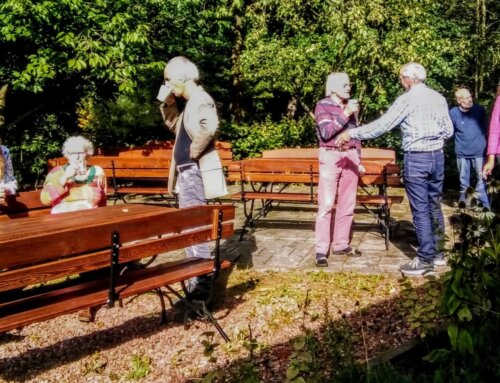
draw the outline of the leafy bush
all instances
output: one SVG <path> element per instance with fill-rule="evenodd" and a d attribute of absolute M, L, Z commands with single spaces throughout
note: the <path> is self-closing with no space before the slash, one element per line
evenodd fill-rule
<path fill-rule="evenodd" d="M 475 192 L 471 189 L 472 205 L 467 209 L 464 203 L 460 203 L 460 212 L 450 218 L 456 234 L 454 246 L 449 258 L 451 270 L 444 278 L 445 288 L 442 300 L 442 309 L 449 318 L 448 331 L 449 343 L 448 348 L 432 350 L 427 359 L 442 365 L 435 377 L 435 382 L 487 382 L 500 381 L 500 344 L 498 340 L 500 335 L 500 276 L 500 217 L 487 209 L 475 204 L 476 197 Z M 497 193 L 500 184 L 496 181 L 492 181 L 489 186 L 489 192 Z"/>
<path fill-rule="evenodd" d="M 278 122 L 271 121 L 269 117 L 261 122 L 256 122 L 249 124 L 238 124 L 234 123 L 223 126 L 222 125 L 220 139 L 232 142 L 233 146 L 233 152 L 236 158 L 258 157 L 265 150 L 289 147 L 312 147 L 317 145 L 314 122 L 309 116 L 305 116 L 300 119 L 296 120 L 285 118 Z"/>

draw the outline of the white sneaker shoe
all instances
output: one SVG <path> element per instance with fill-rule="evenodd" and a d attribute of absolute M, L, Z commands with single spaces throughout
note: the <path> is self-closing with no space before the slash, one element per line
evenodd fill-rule
<path fill-rule="evenodd" d="M 443 266 L 447 266 L 447 259 L 445 257 L 441 257 L 439 258 L 435 258 L 434 261 L 434 266 L 442 267 Z"/>

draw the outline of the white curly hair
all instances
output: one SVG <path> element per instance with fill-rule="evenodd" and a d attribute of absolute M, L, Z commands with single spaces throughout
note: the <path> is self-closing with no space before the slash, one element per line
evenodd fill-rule
<path fill-rule="evenodd" d="M 94 149 L 93 145 L 89 140 L 82 136 L 74 136 L 67 138 L 62 147 L 62 154 L 66 157 L 68 157 L 69 153 L 78 152 L 82 152 L 86 153 L 87 158 L 94 154 Z"/>

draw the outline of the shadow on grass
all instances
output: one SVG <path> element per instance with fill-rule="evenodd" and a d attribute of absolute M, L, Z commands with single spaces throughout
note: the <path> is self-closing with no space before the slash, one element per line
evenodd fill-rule
<path fill-rule="evenodd" d="M 146 338 L 167 328 L 184 326 L 182 324 L 168 323 L 164 325 L 160 324 L 160 313 L 158 304 L 158 313 L 146 315 L 134 318 L 114 327 L 97 331 L 84 335 L 61 341 L 46 347 L 27 350 L 16 356 L 0 359 L 0 377 L 10 381 L 22 382 L 35 377 L 42 372 L 74 361 L 99 351 L 112 348 L 136 338 Z M 228 316 L 234 308 L 238 306 L 242 301 L 245 293 L 255 288 L 258 280 L 247 281 L 227 288 L 227 283 L 233 268 L 222 271 L 216 281 L 214 299 L 212 303 L 214 311 L 221 310 L 216 316 L 222 318 Z M 221 258 L 233 260 L 240 258 L 251 264 L 252 254 L 255 250 L 255 243 L 253 239 L 248 242 L 244 254 L 235 253 L 235 236 L 221 244 Z M 23 340 L 24 336 L 11 333 L 0 334 L 0 345 L 12 342 L 18 342 Z M 126 306 L 121 310 L 127 310 Z M 136 299 L 133 296 L 130 300 Z"/>
<path fill-rule="evenodd" d="M 168 323 L 164 325 L 160 324 L 160 315 L 159 310 L 157 313 L 136 317 L 116 326 L 93 332 L 85 335 L 63 340 L 43 348 L 34 348 L 12 357 L 0 359 L 0 377 L 9 381 L 21 382 L 35 377 L 42 372 L 77 360 L 81 358 L 106 349 L 110 349 L 133 339 L 145 338 L 169 328 L 183 326 L 183 324 Z M 215 298 L 213 305 L 218 318 L 227 316 L 242 300 L 245 292 L 254 289 L 258 281 L 252 281 L 233 286 Z M 0 334 L 0 345 L 9 342 L 21 341 L 24 337 L 13 334 Z M 221 282 L 227 279 L 227 270 L 217 282 L 216 288 L 222 290 Z M 126 304 L 122 310 L 127 310 Z M 189 325 L 186 330 L 189 331 Z"/>
<path fill-rule="evenodd" d="M 306 306 L 300 308 L 306 321 L 295 324 L 301 331 L 301 335 L 291 337 L 284 342 L 265 346 L 258 352 L 252 351 L 248 345 L 259 343 L 260 329 L 253 330 L 253 340 L 248 337 L 243 341 L 248 352 L 247 356 L 208 372 L 202 376 L 206 381 L 223 383 L 256 382 L 276 383 L 281 382 L 354 382 L 415 383 L 430 383 L 436 366 L 422 359 L 429 351 L 429 344 L 418 340 L 418 330 L 413 331 L 414 337 L 407 348 L 408 324 L 400 306 L 403 297 L 398 295 L 392 299 L 358 309 L 351 313 L 330 310 L 326 305 L 321 313 L 314 312 Z M 378 354 L 379 358 L 367 360 L 366 355 Z M 439 339 L 441 346 L 446 344 L 447 337 Z M 316 315 L 319 326 L 312 325 Z M 368 343 L 375 338 L 379 343 Z M 436 323 L 436 335 L 439 327 Z"/>

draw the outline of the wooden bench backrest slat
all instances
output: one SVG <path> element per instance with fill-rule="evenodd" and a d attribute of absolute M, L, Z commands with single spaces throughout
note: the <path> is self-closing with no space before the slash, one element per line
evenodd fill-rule
<path fill-rule="evenodd" d="M 119 169 L 115 170 L 115 176 L 118 180 L 119 178 L 126 179 L 130 179 L 131 182 L 135 179 L 155 179 L 162 180 L 166 182 L 168 179 L 168 169 L 163 169 L 157 168 L 159 169 Z"/>
<path fill-rule="evenodd" d="M 114 216 L 102 217 L 94 222 L 89 222 L 80 229 L 74 228 L 68 229 L 62 225 L 58 233 L 46 233 L 42 231 L 33 236 L 33 228 L 30 228 L 30 219 L 13 220 L 4 222 L 7 232 L 11 236 L 10 240 L 0 244 L 0 269 L 12 268 L 44 261 L 71 256 L 109 247 L 111 239 L 111 233 L 117 230 L 120 234 L 120 239 L 123 243 L 155 236 L 175 233 L 202 226 L 212 224 L 212 214 L 213 206 L 201 206 L 196 209 L 182 209 L 176 210 L 165 208 L 165 212 L 158 212 L 145 219 L 138 214 L 133 214 L 134 206 L 132 205 L 126 208 L 113 210 Z M 234 218 L 234 206 L 218 206 L 223 212 L 225 220 Z M 57 216 L 49 215 L 41 219 L 52 220 L 52 231 L 57 225 Z M 131 217 L 124 222 L 123 217 L 118 221 L 113 222 L 114 218 L 119 219 L 116 214 L 127 214 Z M 28 231 L 31 238 L 28 244 L 24 239 Z M 74 215 L 74 219 L 78 221 L 78 212 L 64 213 Z"/>
<path fill-rule="evenodd" d="M 123 147 L 119 147 L 102 149 L 98 149 L 95 155 L 89 158 L 89 164 L 99 165 L 104 168 L 111 168 L 111 163 L 106 161 L 115 160 L 115 167 L 135 167 L 134 158 L 140 164 L 136 167 L 142 167 L 140 159 L 148 161 L 157 161 L 159 159 L 171 161 L 173 150 L 173 141 L 167 141 L 159 144 L 140 146 L 131 148 Z M 216 148 L 223 163 L 227 164 L 233 159 L 232 146 L 229 142 L 216 141 Z M 63 165 L 68 162 L 65 157 L 51 158 L 47 162 L 49 170 L 58 165 Z M 168 167 L 171 162 L 165 163 L 160 160 L 159 164 L 151 165 L 148 167 Z"/>
<path fill-rule="evenodd" d="M 318 159 L 318 148 L 285 148 L 281 149 L 278 149 L 263 151 L 262 158 L 287 159 L 296 159 L 300 158 L 307 159 Z M 375 148 L 367 148 L 363 147 L 361 150 L 361 160 L 379 160 L 388 163 L 395 163 L 396 158 L 395 151 L 391 149 Z"/>
<path fill-rule="evenodd" d="M 281 159 L 285 159 L 289 158 L 293 159 L 295 158 L 314 159 L 318 160 L 318 148 L 284 148 L 282 149 L 267 150 L 262 152 L 262 158 L 266 158 L 273 159 L 271 158 Z"/>
<path fill-rule="evenodd" d="M 11 212 L 15 213 L 33 210 L 44 209 L 48 206 L 41 203 L 40 196 L 40 190 L 32 190 L 34 191 L 21 192 L 16 195 L 7 195 L 6 199 L 4 204 L 0 204 L 0 213 L 7 213 Z"/>
<path fill-rule="evenodd" d="M 111 249 L 109 249 L 94 252 L 87 254 L 66 258 L 31 266 L 5 271 L 0 279 L 0 292 L 10 290 L 53 280 L 66 276 L 103 268 L 109 266 Z M 195 230 L 188 233 L 178 234 L 160 238 L 156 238 L 133 243 L 125 244 L 120 248 L 120 263 L 138 260 L 150 256 L 183 248 L 195 244 L 210 241 L 213 237 L 213 227 Z M 228 222 L 228 220 L 224 219 L 222 230 L 222 238 L 227 238 L 231 236 L 234 230 L 233 222 Z"/>
<path fill-rule="evenodd" d="M 158 169 L 163 168 L 162 171 L 164 171 L 170 167 L 170 157 L 154 157 L 150 158 L 134 157 L 127 158 L 115 156 L 94 156 L 88 159 L 88 165 L 96 165 L 101 167 L 104 169 L 112 169 L 114 164 L 115 169 L 127 169 L 131 168 L 136 169 Z M 49 160 L 57 166 L 61 166 L 67 163 L 67 159 L 63 157 L 60 157 L 55 159 Z"/>
<path fill-rule="evenodd" d="M 8 315 L 8 320 L 0 320 L 0 332 L 6 331 L 35 322 L 42 321 L 73 312 L 86 307 L 91 307 L 106 304 L 108 296 L 107 284 L 105 280 L 83 283 L 48 293 L 10 303 L 8 307 L 3 307 L 0 303 L 0 318 Z M 196 276 L 209 274 L 212 270 L 213 261 L 199 258 L 190 258 L 145 269 L 135 273 L 121 276 L 117 284 L 116 290 L 122 299 L 145 292 L 164 285 L 179 282 Z M 222 260 L 220 268 L 224 269 L 230 267 L 230 262 Z"/>

